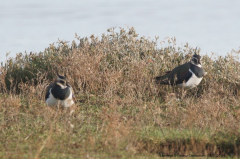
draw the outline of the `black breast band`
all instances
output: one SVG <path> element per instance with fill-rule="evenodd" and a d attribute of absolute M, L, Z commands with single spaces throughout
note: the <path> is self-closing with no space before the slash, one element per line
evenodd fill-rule
<path fill-rule="evenodd" d="M 52 91 L 52 94 L 55 98 L 60 100 L 64 100 L 68 98 L 71 92 L 69 87 L 67 87 L 64 89 L 63 90 L 60 86 L 56 85 L 53 89 L 52 87 L 51 93 Z"/>
<path fill-rule="evenodd" d="M 202 67 L 199 67 L 191 63 L 190 68 L 193 73 L 199 78 L 203 77 L 204 73 L 204 71 Z"/>

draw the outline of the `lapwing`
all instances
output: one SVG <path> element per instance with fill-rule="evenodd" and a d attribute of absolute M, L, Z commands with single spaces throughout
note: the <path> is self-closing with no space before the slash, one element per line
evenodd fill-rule
<path fill-rule="evenodd" d="M 67 83 L 67 78 L 64 76 L 62 76 L 57 73 L 57 77 L 55 81 L 48 86 L 47 89 L 45 97 L 46 104 L 49 106 L 56 106 L 60 107 L 65 108 L 72 106 L 74 103 L 74 95 L 72 87 L 68 84 Z"/>
<path fill-rule="evenodd" d="M 201 56 L 196 54 L 196 50 L 195 53 L 192 57 L 192 59 L 188 62 L 175 68 L 171 71 L 165 72 L 167 73 L 163 76 L 159 76 L 155 78 L 157 84 L 158 83 L 166 85 L 176 85 L 180 87 L 188 88 L 190 89 L 196 87 L 200 83 L 203 78 L 203 76 L 207 74 L 202 67 L 200 60 L 201 60 Z"/>

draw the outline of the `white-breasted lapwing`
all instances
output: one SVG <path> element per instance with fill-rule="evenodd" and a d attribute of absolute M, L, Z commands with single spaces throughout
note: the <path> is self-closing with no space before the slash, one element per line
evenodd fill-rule
<path fill-rule="evenodd" d="M 192 88 L 196 87 L 201 81 L 203 77 L 203 76 L 207 74 L 207 72 L 204 72 L 200 61 L 201 57 L 201 56 L 196 54 L 196 51 L 190 62 L 186 63 L 175 68 L 171 71 L 165 72 L 167 73 L 163 76 L 159 76 L 155 78 L 157 84 L 158 83 L 166 85 L 176 85 L 182 87 L 191 89 Z"/>
<path fill-rule="evenodd" d="M 45 97 L 46 104 L 49 106 L 58 106 L 64 108 L 69 107 L 74 104 L 74 99 L 73 101 L 74 95 L 73 90 L 71 86 L 68 84 L 67 83 L 67 78 L 64 76 L 62 76 L 57 73 L 57 77 L 55 81 L 48 86 L 47 89 Z"/>

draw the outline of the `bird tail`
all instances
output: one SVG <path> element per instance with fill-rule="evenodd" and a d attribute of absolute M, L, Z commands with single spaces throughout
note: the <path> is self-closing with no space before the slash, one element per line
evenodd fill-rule
<path fill-rule="evenodd" d="M 157 77 L 156 76 L 154 80 L 155 84 L 160 84 L 162 76 L 158 76 Z"/>

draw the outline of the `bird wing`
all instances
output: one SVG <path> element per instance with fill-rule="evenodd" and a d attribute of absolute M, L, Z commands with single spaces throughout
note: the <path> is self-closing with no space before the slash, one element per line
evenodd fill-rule
<path fill-rule="evenodd" d="M 54 83 L 55 82 L 52 83 L 47 87 L 45 97 L 45 101 L 48 97 L 49 99 L 50 91 L 49 90 L 53 87 Z"/>
<path fill-rule="evenodd" d="M 171 71 L 169 71 L 163 76 L 156 77 L 156 81 L 157 79 L 160 83 L 161 84 L 170 84 L 170 85 L 182 83 L 185 79 L 185 81 L 189 79 L 191 77 L 191 73 L 189 73 L 190 63 L 189 61 L 188 63 L 186 63 L 175 68 Z"/>

